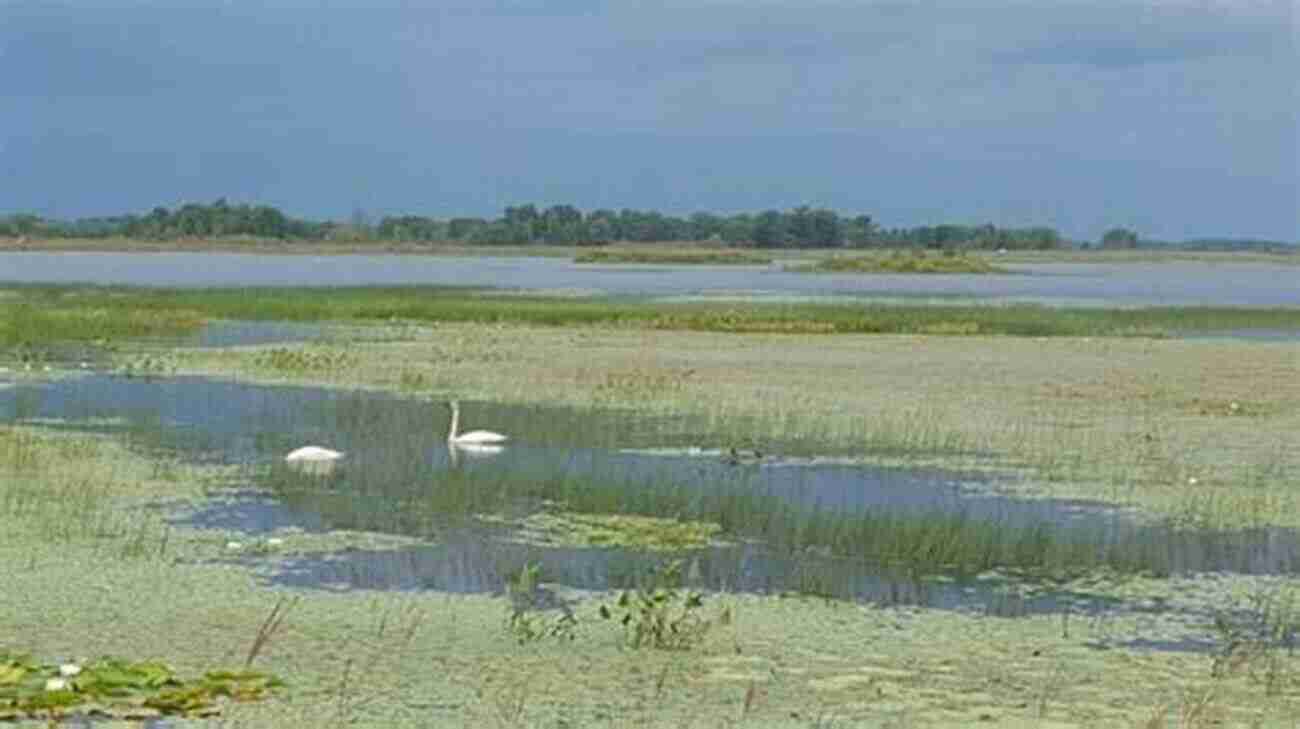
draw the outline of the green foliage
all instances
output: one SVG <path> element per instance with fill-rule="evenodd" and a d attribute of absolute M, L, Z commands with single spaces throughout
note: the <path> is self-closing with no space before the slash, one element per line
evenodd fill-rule
<path fill-rule="evenodd" d="M 512 578 L 507 579 L 507 594 L 511 603 L 507 619 L 507 629 L 519 644 L 523 645 L 548 638 L 571 642 L 576 636 L 577 619 L 569 609 L 562 609 L 558 615 L 550 615 L 538 609 L 538 587 L 541 571 L 540 563 L 528 563 Z"/>
<path fill-rule="evenodd" d="M 882 248 L 917 247 L 934 249 L 1031 250 L 1047 250 L 1065 247 L 1066 243 L 1058 231 L 1048 227 L 1000 228 L 992 224 L 976 225 L 944 225 L 903 228 L 880 231 L 873 237 L 873 244 Z"/>
<path fill-rule="evenodd" d="M 202 317 L 195 311 L 173 306 L 153 306 L 142 308 L 105 290 L 91 301 L 72 296 L 65 297 L 63 290 L 41 287 L 21 287 L 21 296 L 16 300 L 0 298 L 0 347 L 15 347 L 31 356 L 40 356 L 36 346 L 52 342 L 85 342 L 103 345 L 122 338 L 173 335 L 196 329 L 204 323 Z"/>
<path fill-rule="evenodd" d="M 1136 232 L 1123 228 L 1114 228 L 1106 232 L 1101 241 L 1101 247 L 1105 249 L 1134 249 L 1138 247 L 1139 242 L 1139 238 Z"/>
<path fill-rule="evenodd" d="M 385 321 L 511 323 L 545 326 L 611 325 L 673 330 L 823 334 L 918 333 L 1029 336 L 1165 336 L 1182 331 L 1204 333 L 1249 328 L 1300 329 L 1300 309 L 1231 307 L 1067 308 L 1027 304 L 905 305 L 875 303 L 779 304 L 660 303 L 597 298 L 583 299 L 507 295 L 450 287 L 396 287 L 168 290 L 164 289 L 19 286 L 22 304 L 0 295 L 0 346 L 24 347 L 34 353 L 50 342 L 109 344 L 121 337 L 175 335 L 200 327 L 205 319 L 312 321 Z M 266 355 L 262 365 L 286 371 L 326 371 L 350 365 L 347 355 L 326 349 L 284 348 L 280 353 Z M 615 391 L 652 383 L 609 383 Z"/>
<path fill-rule="evenodd" d="M 208 204 L 187 203 L 173 210 L 159 206 L 148 213 L 64 221 L 44 219 L 33 215 L 16 215 L 0 219 L 0 236 L 44 238 L 129 238 L 163 240 L 241 237 L 249 239 L 456 242 L 468 244 L 551 245 L 601 245 L 615 241 L 649 243 L 700 241 L 766 248 L 900 247 L 1044 249 L 1064 246 L 1061 235 L 1051 228 L 999 229 L 994 226 L 943 225 L 881 231 L 869 215 L 844 216 L 834 210 L 801 206 L 786 211 L 772 210 L 723 216 L 700 211 L 683 218 L 654 211 L 597 209 L 586 213 L 571 205 L 558 204 L 543 208 L 533 203 L 506 207 L 500 219 L 461 217 L 442 219 L 417 215 L 388 216 L 372 227 L 360 219 L 347 223 L 309 221 L 290 217 L 270 205 L 229 204 L 224 198 Z"/>
<path fill-rule="evenodd" d="M 681 571 L 684 563 L 680 560 L 674 560 L 653 571 L 645 584 L 633 590 L 621 591 L 613 607 L 601 605 L 600 614 L 603 618 L 617 622 L 622 626 L 626 644 L 632 649 L 649 648 L 663 650 L 688 650 L 701 643 L 712 624 L 702 616 L 703 598 L 699 592 L 683 591 Z"/>
<path fill-rule="evenodd" d="M 208 716 L 220 712 L 218 700 L 251 701 L 261 700 L 284 685 L 277 677 L 253 671 L 213 671 L 196 680 L 186 681 L 176 676 L 169 666 L 159 662 L 130 662 L 109 656 L 86 664 L 43 664 L 28 655 L 0 651 L 0 720 L 62 716 L 75 710 L 122 718 L 153 714 L 184 716 Z"/>

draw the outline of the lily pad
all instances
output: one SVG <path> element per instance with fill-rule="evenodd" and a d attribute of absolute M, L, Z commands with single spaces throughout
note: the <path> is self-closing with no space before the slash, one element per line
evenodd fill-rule
<path fill-rule="evenodd" d="M 169 665 L 155 661 L 132 662 L 108 656 L 82 666 L 38 663 L 29 656 L 0 652 L 0 721 L 63 716 L 70 713 L 128 719 L 144 719 L 167 715 L 204 718 L 221 712 L 219 700 L 254 701 L 285 685 L 276 676 L 255 671 L 210 671 L 197 680 L 185 681 L 177 677 Z"/>

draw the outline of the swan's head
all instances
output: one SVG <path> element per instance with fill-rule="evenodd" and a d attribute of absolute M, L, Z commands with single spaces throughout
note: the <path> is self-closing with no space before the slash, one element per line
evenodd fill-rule
<path fill-rule="evenodd" d="M 454 400 L 450 400 L 445 403 L 445 405 L 450 411 L 455 411 L 459 409 L 459 405 L 458 401 Z"/>

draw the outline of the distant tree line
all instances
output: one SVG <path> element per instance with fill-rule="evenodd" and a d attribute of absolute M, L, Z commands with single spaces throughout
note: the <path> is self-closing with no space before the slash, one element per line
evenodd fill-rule
<path fill-rule="evenodd" d="M 1064 248 L 1070 243 L 1051 227 L 1000 228 L 994 225 L 938 225 L 887 229 L 879 227 L 870 215 L 842 215 L 830 209 L 808 207 L 726 215 L 700 212 L 682 218 L 654 211 L 597 209 L 586 213 L 571 205 L 540 206 L 533 204 L 506 207 L 499 218 L 460 217 L 442 218 L 414 215 L 389 216 L 372 225 L 359 213 L 349 222 L 315 221 L 294 218 L 269 205 L 230 204 L 223 198 L 209 204 L 188 203 L 172 209 L 157 207 L 148 213 L 63 221 L 22 214 L 0 217 L 0 237 L 57 238 L 127 238 L 165 240 L 240 237 L 294 241 L 368 241 L 441 242 L 490 245 L 599 245 L 616 242 L 656 243 L 693 241 L 733 246 L 765 248 L 901 248 L 1016 250 Z M 1105 248 L 1136 248 L 1140 242 L 1137 233 L 1117 227 L 1107 232 L 1098 244 Z"/>
<path fill-rule="evenodd" d="M 59 237 L 94 238 L 123 237 L 156 240 L 173 240 L 187 238 L 214 238 L 239 236 L 288 240 L 320 240 L 326 238 L 330 223 L 318 223 L 289 217 L 276 208 L 265 205 L 230 204 L 223 198 L 209 205 L 193 203 L 183 205 L 173 210 L 158 206 L 147 214 L 84 218 L 71 221 L 52 220 L 24 214 L 0 218 L 0 235 L 12 237 L 50 238 Z"/>

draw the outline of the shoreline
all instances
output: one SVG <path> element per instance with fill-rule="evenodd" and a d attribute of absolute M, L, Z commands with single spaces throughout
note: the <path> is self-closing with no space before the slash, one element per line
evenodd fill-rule
<path fill-rule="evenodd" d="M 829 256 L 847 254 L 863 255 L 915 250 L 910 248 L 842 248 L 776 249 L 704 246 L 688 241 L 615 245 L 607 247 L 536 245 L 469 245 L 451 242 L 401 241 L 283 241 L 267 239 L 211 239 L 155 241 L 117 238 L 103 239 L 17 239 L 0 237 L 0 253 L 210 253 L 293 256 L 320 256 L 327 255 L 575 258 L 583 253 L 610 248 L 624 253 L 640 251 L 655 253 L 682 250 L 697 252 L 750 253 L 769 256 L 774 260 L 818 260 Z M 963 251 L 967 255 L 1005 263 L 1063 263 L 1132 264 L 1205 262 L 1210 263 L 1269 263 L 1300 266 L 1299 246 L 1295 252 L 1155 250 L 1100 250 L 1010 251 L 1003 253 L 981 250 Z"/>

